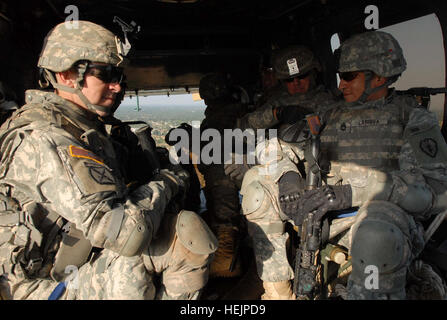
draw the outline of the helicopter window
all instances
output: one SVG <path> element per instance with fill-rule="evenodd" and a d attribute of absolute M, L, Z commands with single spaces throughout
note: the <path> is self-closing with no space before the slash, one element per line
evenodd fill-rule
<path fill-rule="evenodd" d="M 441 87 L 445 87 L 445 56 L 442 29 L 436 14 L 431 14 L 386 27 L 379 30 L 391 33 L 399 42 L 404 52 L 407 63 L 407 69 L 395 84 L 396 89 L 403 90 L 414 87 L 430 87 L 434 88 Z M 429 110 L 436 113 L 441 124 L 443 116 L 445 94 L 439 94 L 437 95 L 432 95 L 430 105 L 428 106 Z"/>
<path fill-rule="evenodd" d="M 331 40 L 331 45 L 332 53 L 334 53 L 334 51 L 340 47 L 340 39 L 338 33 L 336 33 L 332 35 Z M 337 82 L 337 87 L 338 87 L 340 80 L 338 73 L 336 74 Z"/>

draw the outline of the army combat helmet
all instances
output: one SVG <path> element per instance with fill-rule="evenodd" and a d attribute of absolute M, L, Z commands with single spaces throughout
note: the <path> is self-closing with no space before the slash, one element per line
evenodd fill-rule
<path fill-rule="evenodd" d="M 275 72 L 277 78 L 281 80 L 289 79 L 295 77 L 304 75 L 308 73 L 313 70 L 321 71 L 321 66 L 320 64 L 310 49 L 304 46 L 291 46 L 279 50 L 273 53 L 272 58 L 272 65 Z"/>
<path fill-rule="evenodd" d="M 39 82 L 42 88 L 48 87 L 50 82 L 55 89 L 75 93 L 88 108 L 94 112 L 99 111 L 109 114 L 112 110 L 101 106 L 92 104 L 84 95 L 81 91 L 85 73 L 87 70 L 89 63 L 94 62 L 104 63 L 113 67 L 117 67 L 123 63 L 126 52 L 120 39 L 111 32 L 103 27 L 88 21 L 77 21 L 79 25 L 75 26 L 68 25 L 64 22 L 59 24 L 50 31 L 45 38 L 43 47 L 38 62 L 38 66 L 43 72 L 44 81 Z M 73 88 L 57 83 L 54 73 L 66 71 L 73 67 L 77 67 L 78 75 L 75 87 Z"/>
<path fill-rule="evenodd" d="M 201 78 L 199 86 L 199 93 L 201 98 L 205 100 L 215 100 L 224 98 L 228 96 L 231 92 L 231 86 L 228 79 L 224 75 L 216 73 L 208 74 Z"/>
<path fill-rule="evenodd" d="M 381 86 L 372 90 L 370 85 L 373 75 L 369 72 L 365 72 L 365 91 L 359 100 L 364 102 L 369 95 L 395 82 L 406 69 L 406 61 L 403 54 L 403 51 L 396 39 L 389 33 L 378 31 L 371 31 L 355 35 L 343 42 L 339 50 L 339 66 L 338 70 L 340 73 L 358 71 L 371 71 L 377 75 L 388 78 L 388 80 Z"/>

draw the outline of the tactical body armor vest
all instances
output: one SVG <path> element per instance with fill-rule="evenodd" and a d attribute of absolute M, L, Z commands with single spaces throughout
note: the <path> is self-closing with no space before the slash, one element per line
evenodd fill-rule
<path fill-rule="evenodd" d="M 387 98 L 353 107 L 344 105 L 329 111 L 326 115 L 327 122 L 321 136 L 322 164 L 330 162 L 330 167 L 323 168 L 327 173 L 328 184 L 334 184 L 343 180 L 343 173 L 352 172 L 353 166 L 368 170 L 374 170 L 388 172 L 399 168 L 399 155 L 404 142 L 403 133 L 412 109 L 417 106 L 416 102 L 408 104 L 408 97 L 403 98 L 392 95 Z"/>

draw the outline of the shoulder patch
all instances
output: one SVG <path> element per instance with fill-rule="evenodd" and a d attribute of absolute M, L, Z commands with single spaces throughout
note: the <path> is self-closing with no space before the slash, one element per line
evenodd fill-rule
<path fill-rule="evenodd" d="M 420 149 L 426 154 L 432 158 L 435 158 L 437 154 L 438 150 L 437 142 L 432 138 L 425 138 L 420 141 Z"/>
<path fill-rule="evenodd" d="M 69 152 L 70 156 L 77 158 L 83 158 L 93 160 L 93 161 L 102 165 L 104 164 L 104 161 L 100 158 L 91 152 L 85 149 L 72 145 L 70 145 L 69 148 Z"/>
<path fill-rule="evenodd" d="M 88 168 L 90 176 L 91 176 L 94 181 L 101 185 L 113 185 L 115 184 L 115 180 L 110 170 L 104 166 L 95 164 L 88 163 L 84 163 L 84 165 Z"/>

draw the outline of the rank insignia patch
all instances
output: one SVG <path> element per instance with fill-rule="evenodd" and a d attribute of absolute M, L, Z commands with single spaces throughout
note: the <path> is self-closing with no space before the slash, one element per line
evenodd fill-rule
<path fill-rule="evenodd" d="M 111 185 L 115 184 L 115 181 L 113 176 L 111 172 L 107 167 L 90 163 L 90 164 L 85 163 L 85 166 L 89 169 L 89 173 L 93 180 L 102 185 Z"/>
<path fill-rule="evenodd" d="M 426 138 L 420 141 L 420 148 L 424 153 L 433 158 L 435 158 L 437 154 L 438 150 L 437 142 L 434 139 L 430 138 Z"/>
<path fill-rule="evenodd" d="M 70 145 L 69 148 L 69 153 L 72 157 L 89 159 L 94 161 L 100 164 L 104 164 L 103 160 L 91 152 L 87 150 L 76 146 Z"/>

